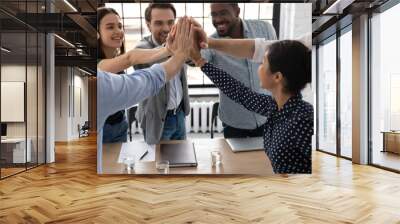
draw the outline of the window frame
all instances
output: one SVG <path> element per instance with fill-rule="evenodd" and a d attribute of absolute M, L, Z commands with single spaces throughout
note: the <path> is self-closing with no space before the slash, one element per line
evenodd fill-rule
<path fill-rule="evenodd" d="M 368 127 L 367 129 L 368 135 L 367 139 L 368 143 L 368 165 L 379 168 L 385 170 L 397 173 L 400 173 L 400 170 L 381 165 L 373 162 L 373 155 L 374 151 L 373 142 L 373 133 L 372 126 L 373 120 L 372 122 L 373 117 L 372 110 L 373 105 L 372 102 L 372 96 L 373 92 L 372 83 L 373 70 L 372 65 L 372 50 L 373 45 L 372 40 L 372 19 L 374 18 L 373 14 L 381 14 L 390 9 L 400 4 L 398 0 L 389 0 L 383 4 L 372 10 L 368 11 L 368 22 L 367 20 L 368 26 L 367 37 L 368 41 L 367 45 L 368 45 L 367 61 L 368 91 L 368 106 L 367 104 L 368 110 Z"/>
<path fill-rule="evenodd" d="M 120 4 L 122 24 L 125 31 L 125 19 L 139 19 L 141 24 L 140 31 L 140 36 L 142 40 L 144 36 L 144 29 L 147 29 L 147 27 L 143 27 L 143 21 L 145 20 L 144 15 L 143 17 L 145 8 L 141 6 L 147 2 L 132 2 L 126 1 L 128 2 L 117 2 L 119 3 L 111 2 L 105 3 L 105 7 L 108 4 Z M 271 19 L 261 18 L 260 14 L 261 8 L 261 4 L 273 4 L 271 3 L 240 3 L 240 6 L 242 10 L 241 14 L 245 17 L 246 13 L 246 4 L 258 4 L 258 14 L 257 18 L 260 20 L 270 22 L 270 24 L 274 26 L 277 36 L 279 36 L 279 31 L 280 3 L 275 4 L 275 2 L 272 7 L 272 12 Z M 140 16 L 124 16 L 124 4 L 139 4 Z M 214 84 L 208 83 L 205 82 L 205 75 L 203 74 L 202 84 L 188 84 L 188 88 L 216 88 Z M 203 8 L 202 12 L 203 16 L 201 17 L 195 16 L 197 17 L 192 17 L 201 21 L 203 28 L 204 26 L 205 20 L 210 18 L 210 15 L 205 15 L 205 2 L 201 2 Z M 184 14 L 187 14 L 187 9 L 186 5 L 191 3 L 186 2 L 180 4 L 184 4 L 185 12 Z M 182 17 L 178 16 L 175 18 L 178 19 Z M 279 27 L 275 27 L 276 25 Z"/>
<path fill-rule="evenodd" d="M 317 42 L 316 47 L 316 151 L 322 152 L 348 160 L 352 161 L 352 158 L 342 155 L 341 144 L 341 118 L 340 116 L 341 110 L 340 106 L 341 102 L 340 76 L 341 78 L 340 55 L 340 48 L 341 36 L 347 33 L 352 31 L 352 23 L 350 22 L 344 26 L 322 39 Z M 320 123 L 319 112 L 320 109 L 319 104 L 319 94 L 320 82 L 319 78 L 320 76 L 319 72 L 320 60 L 319 49 L 322 44 L 326 44 L 332 41 L 336 41 L 336 76 L 336 138 L 336 152 L 334 153 L 319 148 L 320 143 L 319 140 L 319 121 Z M 344 18 L 345 21 L 348 18 Z M 337 26 L 335 24 L 331 26 Z"/>

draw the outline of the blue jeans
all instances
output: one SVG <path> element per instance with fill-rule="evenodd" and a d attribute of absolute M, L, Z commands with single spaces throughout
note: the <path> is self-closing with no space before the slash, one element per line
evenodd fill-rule
<path fill-rule="evenodd" d="M 123 119 L 123 121 L 119 123 L 112 125 L 105 123 L 103 129 L 103 143 L 123 142 L 127 142 L 128 124 L 127 120 L 125 119 Z"/>
<path fill-rule="evenodd" d="M 163 132 L 161 136 L 161 140 L 182 140 L 186 139 L 186 138 L 185 115 L 183 111 L 180 111 L 175 114 L 177 115 L 167 115 L 165 119 Z"/>

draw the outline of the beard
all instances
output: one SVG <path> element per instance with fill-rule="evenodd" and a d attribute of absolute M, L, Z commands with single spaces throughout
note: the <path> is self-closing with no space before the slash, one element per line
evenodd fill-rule
<path fill-rule="evenodd" d="M 219 24 L 223 24 L 227 27 L 226 28 L 222 30 L 217 27 L 220 25 L 214 24 L 213 24 L 216 29 L 217 32 L 220 37 L 227 37 L 231 36 L 234 29 L 235 24 L 234 23 L 230 23 L 224 22 Z"/>
<path fill-rule="evenodd" d="M 163 44 L 165 43 L 169 32 L 163 32 L 161 33 L 155 38 L 156 40 L 159 44 Z"/>

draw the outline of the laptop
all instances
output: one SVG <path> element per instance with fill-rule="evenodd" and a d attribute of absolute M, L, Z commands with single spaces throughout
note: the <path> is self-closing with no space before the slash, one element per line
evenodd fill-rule
<path fill-rule="evenodd" d="M 255 151 L 259 151 L 264 150 L 264 146 L 263 137 L 250 137 L 246 138 L 230 138 L 226 139 L 226 141 L 230 147 L 233 152 L 238 152 Z"/>
<path fill-rule="evenodd" d="M 169 161 L 169 166 L 172 167 L 197 167 L 197 160 L 195 150 L 194 143 L 190 142 L 180 142 L 182 143 L 172 144 L 161 144 L 160 147 L 160 160 L 165 160 Z"/>

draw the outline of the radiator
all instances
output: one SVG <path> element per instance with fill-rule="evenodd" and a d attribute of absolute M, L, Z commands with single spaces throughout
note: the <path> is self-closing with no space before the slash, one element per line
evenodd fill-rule
<path fill-rule="evenodd" d="M 190 114 L 186 118 L 185 124 L 187 133 L 205 133 L 210 132 L 211 128 L 212 109 L 214 102 L 210 101 L 211 102 L 200 101 L 202 102 L 196 101 L 190 103 L 191 109 Z M 140 127 L 140 125 L 137 121 L 132 124 L 132 133 L 139 134 L 143 133 Z M 217 132 L 221 133 L 223 129 L 221 120 L 217 116 L 217 124 L 214 124 L 214 132 Z"/>
<path fill-rule="evenodd" d="M 203 101 L 199 102 L 200 101 L 195 101 L 190 103 L 191 107 L 191 111 L 187 118 L 186 119 L 186 132 L 189 133 L 189 132 L 196 133 L 203 133 L 210 132 L 211 128 L 212 109 L 214 102 L 207 102 Z M 222 132 L 223 128 L 222 127 L 222 123 L 218 117 L 217 118 L 217 122 L 216 126 L 214 123 L 214 132 Z"/>

